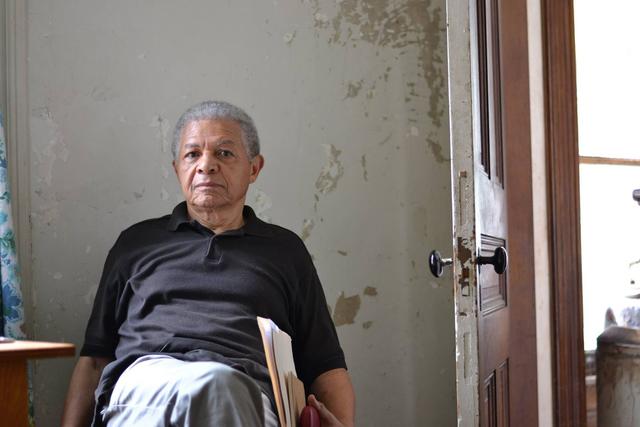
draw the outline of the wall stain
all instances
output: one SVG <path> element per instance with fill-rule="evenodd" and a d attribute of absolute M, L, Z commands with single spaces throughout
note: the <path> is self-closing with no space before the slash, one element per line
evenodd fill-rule
<path fill-rule="evenodd" d="M 447 162 L 451 159 L 447 157 L 445 157 L 442 153 L 442 147 L 440 144 L 430 137 L 428 137 L 424 140 L 426 140 L 427 144 L 431 151 L 435 159 L 438 163 L 443 163 Z"/>
<path fill-rule="evenodd" d="M 151 122 L 149 126 L 156 129 L 156 137 L 160 143 L 161 147 L 162 153 L 166 153 L 170 151 L 171 142 L 169 137 L 170 133 L 171 127 L 167 120 L 160 115 L 157 115 L 153 117 Z"/>
<path fill-rule="evenodd" d="M 90 95 L 91 99 L 97 102 L 106 102 L 117 98 L 116 92 L 111 88 L 103 86 L 97 86 L 92 88 Z"/>
<path fill-rule="evenodd" d="M 256 216 L 262 220 L 266 222 L 271 222 L 271 216 L 267 215 L 267 211 L 272 208 L 272 201 L 268 195 L 262 190 L 258 189 L 255 193 L 254 200 L 254 205 Z"/>
<path fill-rule="evenodd" d="M 89 289 L 87 293 L 83 295 L 83 301 L 84 301 L 86 305 L 92 305 L 94 301 L 98 288 L 98 284 L 95 284 Z"/>
<path fill-rule="evenodd" d="M 327 161 L 323 167 L 315 185 L 321 194 L 325 195 L 336 189 L 338 182 L 344 173 L 344 169 L 339 159 L 341 152 L 332 144 L 323 144 L 327 158 Z"/>
<path fill-rule="evenodd" d="M 344 0 L 337 2 L 336 7 L 330 18 L 322 11 L 319 0 L 311 0 L 317 34 L 328 32 L 327 43 L 342 46 L 349 46 L 359 43 L 367 43 L 382 48 L 390 48 L 397 51 L 396 59 L 408 54 L 416 58 L 418 69 L 417 77 L 423 79 L 426 85 L 426 91 L 413 81 L 406 83 L 406 102 L 410 103 L 417 99 L 422 104 L 426 98 L 426 114 L 434 128 L 447 127 L 447 88 L 444 13 L 441 7 L 432 5 L 432 0 L 404 0 L 397 2 L 383 2 L 376 0 Z M 442 147 L 435 141 L 439 139 L 434 131 L 424 141 L 437 162 L 445 162 L 449 160 L 443 153 Z M 375 79 L 388 81 L 392 67 L 388 66 L 382 74 Z M 421 117 L 418 112 L 414 112 L 417 117 Z"/>
<path fill-rule="evenodd" d="M 167 167 L 163 165 L 161 168 L 161 172 L 163 179 L 168 179 L 170 173 L 168 168 Z"/>
<path fill-rule="evenodd" d="M 353 324 L 355 322 L 355 318 L 360 308 L 361 302 L 360 296 L 357 295 L 346 297 L 342 291 L 336 302 L 333 316 L 333 320 L 336 327 L 349 324 Z"/>
<path fill-rule="evenodd" d="M 337 253 L 343 256 L 347 256 L 348 254 L 348 252 L 343 250 L 337 250 Z"/>
<path fill-rule="evenodd" d="M 361 90 L 364 82 L 364 80 L 362 79 L 356 82 L 350 81 L 347 84 L 347 93 L 343 99 L 353 98 L 357 97 Z"/>
<path fill-rule="evenodd" d="M 283 41 L 288 45 L 291 45 L 296 35 L 296 31 L 294 29 L 294 31 L 286 33 L 283 37 Z"/>
<path fill-rule="evenodd" d="M 47 143 L 41 148 L 33 147 L 32 153 L 34 160 L 33 162 L 38 184 L 42 183 L 49 188 L 53 182 L 53 174 L 54 166 L 57 160 L 67 162 L 69 157 L 70 152 L 65 142 L 59 126 L 50 110 L 46 107 L 40 108 L 36 108 L 31 111 L 32 121 L 32 136 L 37 135 L 41 138 L 46 139 Z"/>
<path fill-rule="evenodd" d="M 373 321 L 366 321 L 364 322 L 363 322 L 362 326 L 364 329 L 368 329 L 372 327 Z"/>
<path fill-rule="evenodd" d="M 314 227 L 315 223 L 313 219 L 304 219 L 303 222 L 301 237 L 302 240 L 305 241 L 309 238 Z"/>
<path fill-rule="evenodd" d="M 138 200 L 142 199 L 144 195 L 145 190 L 144 188 L 139 192 L 133 192 L 134 198 Z"/>
<path fill-rule="evenodd" d="M 376 287 L 368 286 L 364 288 L 363 294 L 367 296 L 377 296 L 378 294 L 377 289 Z"/>
<path fill-rule="evenodd" d="M 365 182 L 368 181 L 368 175 L 366 163 L 366 155 L 362 155 L 361 160 L 361 165 L 363 169 L 363 178 Z"/>

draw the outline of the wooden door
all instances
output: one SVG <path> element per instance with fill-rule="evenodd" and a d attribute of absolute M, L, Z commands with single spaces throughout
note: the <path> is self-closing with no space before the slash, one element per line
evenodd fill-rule
<path fill-rule="evenodd" d="M 531 161 L 526 0 L 474 0 L 459 2 L 449 1 L 449 12 L 449 43 L 453 178 L 454 186 L 454 274 L 456 281 L 456 325 L 459 425 L 477 425 L 491 427 L 537 425 L 537 392 L 534 276 L 533 271 L 533 236 L 531 182 Z M 489 262 L 498 260 L 494 255 L 497 248 L 505 248 L 509 255 L 508 268 L 500 275 Z M 459 33 L 455 27 L 466 24 L 470 31 Z"/>
<path fill-rule="evenodd" d="M 477 0 L 475 11 L 477 62 L 477 118 L 479 133 L 474 140 L 475 163 L 474 174 L 477 196 L 477 211 L 476 226 L 479 232 L 476 238 L 477 253 L 484 257 L 491 256 L 497 248 L 509 249 L 505 170 L 502 89 L 501 68 L 502 58 L 501 49 L 500 0 Z M 477 265 L 478 308 L 480 426 L 485 427 L 501 427 L 509 425 L 510 409 L 509 400 L 510 386 L 509 341 L 510 327 L 509 320 L 511 307 L 509 302 L 512 285 L 507 271 L 497 270 L 491 264 Z"/>

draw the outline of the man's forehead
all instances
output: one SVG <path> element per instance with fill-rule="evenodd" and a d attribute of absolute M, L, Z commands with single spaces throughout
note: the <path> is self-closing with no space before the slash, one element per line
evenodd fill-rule
<path fill-rule="evenodd" d="M 208 141 L 201 138 L 194 138 L 190 139 L 188 136 L 184 138 L 183 148 L 188 148 L 199 147 Z M 237 142 L 233 140 L 224 138 L 220 138 L 214 141 L 215 146 L 221 146 L 225 145 L 228 146 L 241 145 L 240 141 Z"/>

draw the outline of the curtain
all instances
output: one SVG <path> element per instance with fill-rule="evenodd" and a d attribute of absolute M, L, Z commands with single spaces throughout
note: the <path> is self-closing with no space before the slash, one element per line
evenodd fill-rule
<path fill-rule="evenodd" d="M 1 329 L 0 334 L 8 337 L 21 339 L 25 337 L 23 330 L 24 312 L 16 250 L 15 238 L 13 230 L 9 176 L 7 166 L 7 155 L 2 113 L 0 113 L 0 285 L 0 294 L 2 302 L 0 309 L 0 323 Z"/>

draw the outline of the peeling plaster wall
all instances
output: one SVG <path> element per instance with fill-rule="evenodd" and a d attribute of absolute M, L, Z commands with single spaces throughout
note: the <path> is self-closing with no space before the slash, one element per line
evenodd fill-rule
<path fill-rule="evenodd" d="M 204 99 L 227 99 L 245 108 L 257 121 L 267 165 L 247 199 L 261 217 L 299 232 L 313 256 L 346 354 L 357 393 L 358 424 L 367 426 L 455 424 L 455 365 L 452 279 L 449 271 L 440 281 L 429 276 L 426 261 L 429 249 L 451 252 L 451 199 L 447 107 L 444 0 L 354 1 L 189 2 L 187 7 L 172 1 L 103 2 L 91 1 L 32 0 L 28 3 L 29 97 L 32 168 L 31 214 L 33 237 L 31 320 L 35 339 L 73 342 L 80 346 L 105 255 L 120 231 L 138 220 L 166 214 L 181 198 L 170 164 L 170 133 L 177 116 L 188 106 Z M 37 426 L 57 425 L 74 360 L 38 361 L 34 377 Z"/>

